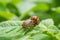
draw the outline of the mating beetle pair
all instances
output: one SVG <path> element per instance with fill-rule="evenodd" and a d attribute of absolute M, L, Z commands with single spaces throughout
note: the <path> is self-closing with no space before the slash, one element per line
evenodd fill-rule
<path fill-rule="evenodd" d="M 22 27 L 25 28 L 32 28 L 37 25 L 39 24 L 39 18 L 37 16 L 33 16 L 23 22 Z"/>

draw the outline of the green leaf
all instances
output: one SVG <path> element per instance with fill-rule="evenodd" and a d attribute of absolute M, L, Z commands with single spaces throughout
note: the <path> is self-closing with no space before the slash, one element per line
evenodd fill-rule
<path fill-rule="evenodd" d="M 55 35 L 58 40 L 60 40 L 60 31 L 59 33 Z"/>
<path fill-rule="evenodd" d="M 37 34 L 33 36 L 31 36 L 33 37 L 29 39 L 38 40 L 51 40 L 48 35 L 42 34 Z"/>
<path fill-rule="evenodd" d="M 0 40 L 1 40 L 1 36 L 3 39 L 4 37 L 12 39 L 14 39 L 22 37 L 24 35 L 24 31 L 22 27 L 22 23 L 24 22 L 20 21 L 4 21 L 6 22 L 1 22 L 0 25 Z"/>
<path fill-rule="evenodd" d="M 20 0 L 0 0 L 0 2 L 9 3 L 10 2 L 14 4 L 16 4 L 22 1 Z"/>
<path fill-rule="evenodd" d="M 46 31 L 52 35 L 54 35 L 59 32 L 59 30 L 54 24 L 53 20 L 51 19 L 45 19 L 47 20 L 42 20 L 40 24 L 39 25 L 40 28 L 44 31 Z"/>
<path fill-rule="evenodd" d="M 45 3 L 41 3 L 37 5 L 36 5 L 33 10 L 36 11 L 40 11 L 38 10 L 43 11 L 48 11 L 49 9 L 49 5 Z"/>
<path fill-rule="evenodd" d="M 1 11 L 0 14 L 0 21 L 3 21 L 11 19 L 16 15 L 3 11 Z"/>
<path fill-rule="evenodd" d="M 11 0 L 11 3 L 16 4 L 17 4 L 23 0 Z"/>
<path fill-rule="evenodd" d="M 56 12 L 60 14 L 60 7 L 57 7 L 56 10 Z"/>
<path fill-rule="evenodd" d="M 14 39 L 14 40 L 23 40 L 24 38 L 25 40 L 36 40 L 37 39 L 37 40 L 51 40 L 52 38 L 55 40 L 57 39 L 55 38 L 56 36 L 55 36 L 56 34 L 55 34 L 56 32 L 59 33 L 59 31 L 58 28 L 56 26 L 55 27 L 52 19 L 46 19 L 46 20 L 42 20 L 39 25 L 36 26 L 36 27 L 33 28 L 34 29 L 28 32 L 27 32 L 27 30 L 23 30 L 23 28 L 22 28 L 22 23 L 23 23 L 23 21 L 5 21 L 5 22 L 2 22 L 0 23 L 0 40 L 1 38 L 5 38 L 7 40 L 9 39 L 9 40 L 13 40 Z M 44 32 L 47 32 L 47 33 L 44 33 Z M 47 22 L 48 20 L 49 22 Z M 52 35 L 51 37 L 50 35 Z M 50 35 L 47 34 L 50 34 Z M 7 38 L 9 38 L 7 39 Z M 48 23 L 48 24 L 47 23 Z M 26 32 L 27 32 L 27 33 Z M 55 38 L 55 39 L 54 38 Z M 58 38 L 57 38 L 58 39 Z"/>
<path fill-rule="evenodd" d="M 44 19 L 46 20 L 42 20 L 41 23 L 47 26 L 54 25 L 53 19 Z"/>
<path fill-rule="evenodd" d="M 32 36 L 31 35 L 27 35 L 23 37 L 20 39 L 18 40 L 51 40 L 49 36 L 45 34 L 36 34 Z"/>
<path fill-rule="evenodd" d="M 13 13 L 14 14 L 19 17 L 20 15 L 20 14 L 17 8 L 14 4 L 10 3 L 7 3 L 6 7 L 8 8 L 9 12 Z"/>
<path fill-rule="evenodd" d="M 0 11 L 6 11 L 6 8 L 3 3 L 0 2 Z"/>

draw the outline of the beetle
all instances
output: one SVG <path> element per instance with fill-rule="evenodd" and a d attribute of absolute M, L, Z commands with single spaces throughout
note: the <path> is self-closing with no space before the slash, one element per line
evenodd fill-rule
<path fill-rule="evenodd" d="M 25 28 L 32 28 L 37 25 L 39 24 L 39 18 L 37 16 L 33 16 L 23 22 L 22 27 Z"/>

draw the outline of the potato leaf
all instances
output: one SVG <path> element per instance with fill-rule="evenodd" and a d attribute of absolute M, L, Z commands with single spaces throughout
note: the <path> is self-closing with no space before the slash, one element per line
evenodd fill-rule
<path fill-rule="evenodd" d="M 19 38 L 23 36 L 21 35 L 25 35 L 24 34 L 21 24 L 22 26 L 22 21 L 6 21 L 1 23 L 0 22 L 0 40 L 1 40 L 1 38 L 6 38 L 4 37 L 8 38 L 12 38 L 10 39 L 15 38 Z"/>

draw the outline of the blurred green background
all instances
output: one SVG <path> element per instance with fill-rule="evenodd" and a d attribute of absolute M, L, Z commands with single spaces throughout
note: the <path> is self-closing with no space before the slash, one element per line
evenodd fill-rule
<path fill-rule="evenodd" d="M 6 21 L 9 20 L 23 20 L 27 19 L 31 16 L 34 16 L 35 15 L 39 17 L 40 19 L 41 20 L 51 18 L 53 19 L 56 26 L 60 24 L 60 0 L 0 0 L 0 22 Z"/>

